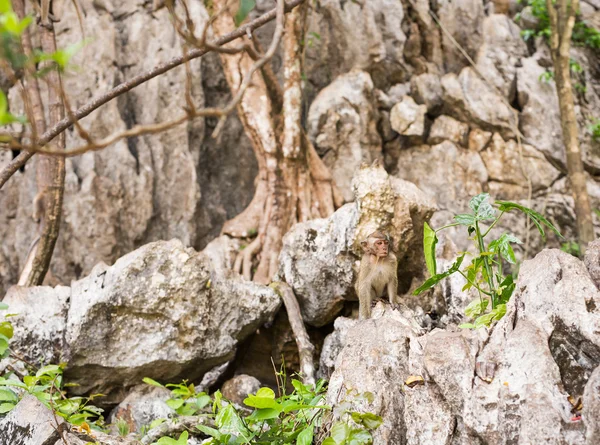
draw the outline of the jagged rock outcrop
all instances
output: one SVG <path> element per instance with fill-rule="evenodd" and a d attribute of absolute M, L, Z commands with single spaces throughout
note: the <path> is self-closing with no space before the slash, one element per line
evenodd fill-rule
<path fill-rule="evenodd" d="M 373 85 L 370 75 L 365 72 L 356 70 L 339 77 L 317 95 L 309 110 L 307 125 L 308 134 L 317 151 L 331 171 L 336 184 L 345 200 L 350 202 L 353 198 L 351 184 L 355 172 L 363 162 L 370 163 L 381 156 L 381 139 L 376 127 L 377 111 Z"/>
<path fill-rule="evenodd" d="M 43 359 L 58 362 L 63 359 L 67 362 L 66 379 L 79 385 L 71 390 L 77 395 L 92 391 L 107 394 L 106 403 L 122 400 L 128 388 L 138 384 L 147 376 L 157 380 L 170 381 L 182 378 L 196 379 L 215 366 L 232 359 L 238 343 L 271 318 L 280 306 L 279 297 L 269 288 L 245 281 L 239 277 L 226 278 L 215 271 L 206 255 L 187 248 L 178 240 L 151 243 L 119 259 L 113 266 L 97 265 L 89 276 L 72 284 L 70 288 L 33 288 L 32 292 L 14 286 L 5 299 L 11 313 L 19 313 L 12 320 L 16 330 L 11 346 L 31 361 L 39 362 Z M 42 293 L 46 305 L 57 308 L 46 327 L 38 331 L 39 324 L 44 325 L 38 300 L 33 299 Z M 53 338 L 53 348 L 42 349 Z"/>
<path fill-rule="evenodd" d="M 554 249 L 544 251 L 522 265 L 514 295 L 508 304 L 507 315 L 490 330 L 435 330 L 422 336 L 412 328 L 404 316 L 378 304 L 371 320 L 339 324 L 326 342 L 335 346 L 327 350 L 338 353 L 327 399 L 335 404 L 347 398 L 345 389 L 372 393 L 372 400 L 348 400 L 360 411 L 383 414 L 384 423 L 375 433 L 375 443 L 437 444 L 442 443 L 529 443 L 594 444 L 597 438 L 598 412 L 597 390 L 600 359 L 600 330 L 597 303 L 600 295 L 582 262 L 569 254 Z M 577 417 L 578 412 L 568 397 L 573 396 L 573 404 L 580 396 L 584 398 L 583 421 Z M 403 383 L 411 375 L 423 377 L 423 384 L 409 387 Z"/>
<path fill-rule="evenodd" d="M 360 241 L 376 230 L 386 230 L 392 237 L 399 260 L 400 282 L 409 282 L 413 274 L 422 272 L 422 237 L 423 223 L 430 218 L 435 208 L 433 202 L 413 184 L 389 176 L 380 165 L 370 167 L 364 166 L 357 172 L 353 182 L 355 203 L 345 205 L 327 219 L 318 219 L 295 225 L 284 238 L 280 259 L 281 265 L 278 275 L 292 287 L 300 303 L 304 320 L 314 326 L 322 326 L 332 321 L 342 308 L 344 299 L 356 299 L 352 286 L 356 275 L 355 265 L 361 254 Z"/>

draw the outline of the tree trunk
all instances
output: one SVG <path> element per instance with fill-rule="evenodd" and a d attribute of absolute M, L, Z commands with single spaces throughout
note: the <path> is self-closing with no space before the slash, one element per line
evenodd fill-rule
<path fill-rule="evenodd" d="M 19 282 L 26 286 L 34 286 L 42 284 L 48 270 L 56 242 L 58 237 L 61 217 L 65 175 L 65 161 L 64 157 L 40 155 L 37 160 L 37 167 L 36 174 L 38 193 L 36 200 L 40 202 L 42 213 L 40 223 L 40 233 L 39 240 L 31 252 Z M 49 126 L 53 125 L 64 117 L 64 108 L 62 100 L 62 92 L 60 76 L 56 68 L 46 73 L 45 80 L 47 84 Z M 38 28 L 43 52 L 48 54 L 56 51 L 56 46 L 54 30 L 51 22 L 49 26 L 39 25 Z M 52 143 L 56 148 L 65 149 L 65 136 L 62 132 Z M 36 129 L 37 137 L 43 133 L 44 129 Z"/>
<path fill-rule="evenodd" d="M 570 3 L 565 0 L 559 0 L 555 3 L 551 0 L 546 0 L 550 21 L 551 30 L 550 47 L 553 61 L 561 118 L 561 125 L 566 152 L 568 176 L 574 198 L 578 232 L 578 237 L 582 253 L 585 251 L 587 244 L 595 239 L 590 202 L 580 147 L 578 139 L 578 131 L 570 73 L 570 51 L 572 31 L 579 5 L 579 0 L 574 0 Z"/>
<path fill-rule="evenodd" d="M 256 233 L 256 237 L 240 254 L 235 267 L 247 278 L 252 278 L 257 282 L 268 283 L 278 269 L 278 259 L 283 237 L 293 224 L 317 217 L 325 217 L 332 213 L 339 202 L 331 176 L 307 138 L 300 123 L 302 98 L 301 82 L 302 62 L 302 46 L 308 4 L 304 3 L 295 9 L 286 17 L 284 48 L 284 92 L 280 87 L 268 64 L 261 71 L 254 74 L 251 84 L 237 108 L 238 114 L 251 141 L 259 166 L 255 195 L 249 206 L 239 215 L 225 224 L 222 233 L 237 237 L 247 237 Z M 230 89 L 234 92 L 238 90 L 245 74 L 253 64 L 252 56 L 261 57 L 260 50 L 254 41 L 246 38 L 246 42 L 251 48 L 250 52 L 233 55 L 220 55 Z M 235 26 L 231 15 L 221 14 L 214 23 L 215 32 L 220 35 L 230 32 Z M 215 6 L 217 11 L 224 6 L 226 0 L 215 0 Z M 254 274 L 253 270 L 255 256 L 259 258 Z"/>

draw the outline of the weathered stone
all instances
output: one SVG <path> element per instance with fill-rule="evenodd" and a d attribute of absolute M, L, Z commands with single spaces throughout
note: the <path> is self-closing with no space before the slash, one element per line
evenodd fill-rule
<path fill-rule="evenodd" d="M 405 96 L 402 100 L 393 107 L 390 114 L 390 120 L 392 129 L 402 135 L 407 136 L 413 136 L 419 138 L 423 136 L 425 131 L 425 115 L 427 111 L 427 107 L 423 105 L 419 105 L 409 96 Z"/>
<path fill-rule="evenodd" d="M 435 199 L 440 210 L 445 209 L 462 212 L 466 209 L 468 200 L 473 196 L 483 191 L 483 185 L 488 181 L 488 175 L 485 166 L 478 153 L 461 149 L 449 141 L 445 141 L 440 144 L 431 147 L 427 146 L 412 147 L 401 152 L 398 162 L 398 177 L 414 183 L 422 190 L 433 199 Z"/>
<path fill-rule="evenodd" d="M 334 370 L 337 358 L 346 343 L 346 337 L 348 330 L 356 324 L 357 320 L 344 317 L 336 317 L 334 324 L 334 331 L 326 337 L 320 357 L 319 367 L 317 373 L 317 378 L 322 378 L 329 381 Z"/>
<path fill-rule="evenodd" d="M 319 93 L 310 107 L 307 124 L 308 134 L 316 149 L 332 172 L 332 176 L 346 201 L 352 201 L 351 181 L 356 169 L 364 162 L 370 163 L 382 155 L 381 139 L 377 130 L 377 112 L 376 103 L 373 93 L 373 84 L 369 75 L 361 71 L 353 71 L 339 77 Z"/>
<path fill-rule="evenodd" d="M 519 153 L 519 147 L 516 141 L 512 140 L 505 142 L 499 134 L 495 133 L 486 149 L 481 152 L 481 156 L 489 174 L 490 180 L 527 187 L 529 180 L 534 191 L 546 189 L 560 176 L 560 172 L 547 161 L 541 152 L 529 145 L 522 143 L 522 153 Z"/>
<path fill-rule="evenodd" d="M 0 445 L 39 445 L 54 444 L 55 441 L 60 440 L 61 432 L 66 430 L 66 425 L 64 420 L 59 416 L 55 416 L 49 408 L 48 408 L 33 395 L 27 395 L 2 419 L 0 419 Z"/>
<path fill-rule="evenodd" d="M 586 385 L 583 397 L 583 405 L 582 416 L 586 429 L 586 444 L 591 445 L 600 442 L 600 366 L 598 366 L 591 375 Z"/>
<path fill-rule="evenodd" d="M 474 151 L 481 152 L 487 145 L 491 139 L 492 133 L 481 130 L 476 128 L 470 131 L 468 141 L 468 148 Z"/>
<path fill-rule="evenodd" d="M 441 82 L 445 113 L 461 121 L 471 123 L 487 131 L 498 131 L 505 137 L 509 137 L 514 134 L 517 112 L 508 106 L 499 94 L 481 79 L 472 68 L 468 67 L 462 70 L 459 76 L 448 74 L 442 77 Z"/>
<path fill-rule="evenodd" d="M 111 268 L 100 263 L 88 277 L 73 283 L 70 289 L 68 312 L 63 327 L 65 342 L 63 354 L 68 365 L 65 374 L 69 381 L 80 384 L 71 391 L 80 395 L 92 391 L 107 394 L 106 403 L 122 400 L 128 388 L 138 384 L 147 376 L 159 380 L 172 381 L 181 378 L 196 379 L 215 366 L 231 359 L 239 342 L 272 317 L 281 304 L 278 296 L 269 288 L 245 281 L 239 277 L 225 278 L 215 271 L 206 255 L 185 247 L 179 240 L 151 243 L 121 258 Z M 35 304 L 23 309 L 20 316 L 13 320 L 16 334 L 12 341 L 15 348 L 28 358 L 35 359 L 37 350 L 35 332 L 31 336 L 19 337 L 22 327 L 37 322 Z M 64 301 L 65 288 L 47 289 L 43 298 L 51 307 L 60 305 L 51 300 Z M 22 294 L 11 292 L 6 300 L 10 308 Z M 58 362 L 61 357 L 55 355 L 50 361 Z"/>
<path fill-rule="evenodd" d="M 222 393 L 225 398 L 240 406 L 244 406 L 243 401 L 251 394 L 255 394 L 262 386 L 259 380 L 252 376 L 241 374 L 243 375 L 238 375 L 226 381 L 221 388 Z"/>
<path fill-rule="evenodd" d="M 596 240 L 590 243 L 589 243 L 586 249 L 584 261 L 586 267 L 592 279 L 598 288 L 600 289 L 600 240 Z"/>
<path fill-rule="evenodd" d="M 437 3 L 438 7 L 437 14 L 442 25 L 458 44 L 473 58 L 474 58 L 482 42 L 482 24 L 484 17 L 483 3 L 476 0 L 460 0 L 456 1 L 446 0 L 442 0 Z M 468 64 L 460 50 L 444 31 L 442 35 L 443 59 L 446 72 L 452 72 L 457 73 Z"/>
<path fill-rule="evenodd" d="M 341 403 L 351 404 L 353 410 L 372 413 L 383 417 L 383 424 L 373 432 L 373 443 L 390 444 L 403 443 L 406 433 L 406 426 L 404 420 L 404 401 L 403 386 L 405 379 L 409 376 L 408 363 L 408 345 L 416 340 L 408 322 L 396 311 L 373 311 L 373 318 L 357 322 L 349 328 L 346 334 L 346 343 L 337 359 L 335 370 L 331 377 L 328 388 L 327 403 L 334 405 Z M 373 394 L 370 402 L 368 397 L 357 398 L 367 392 Z M 379 302 L 378 307 L 383 308 Z"/>
<path fill-rule="evenodd" d="M 402 3 L 392 0 L 371 0 L 367 2 L 341 2 L 337 0 L 323 0 L 315 6 L 315 17 L 309 21 L 308 38 L 317 33 L 318 39 L 313 39 L 307 49 L 307 67 L 306 72 L 310 73 L 311 79 L 318 87 L 323 88 L 334 78 L 353 69 L 359 69 L 369 72 L 378 88 L 385 90 L 391 85 L 407 80 L 412 68 L 404 61 L 403 53 L 406 36 L 403 31 L 404 11 Z M 356 35 L 362 35 L 361 39 L 356 39 Z"/>
<path fill-rule="evenodd" d="M 493 14 L 483 19 L 483 42 L 477 53 L 476 63 L 479 70 L 489 82 L 501 91 L 505 98 L 512 102 L 516 92 L 516 78 L 517 66 L 521 59 L 528 56 L 527 46 L 521 37 L 519 28 L 509 16 L 502 14 Z"/>
<path fill-rule="evenodd" d="M 411 94 L 417 104 L 424 104 L 427 108 L 427 113 L 435 114 L 439 111 L 443 103 L 442 98 L 442 90 L 440 82 L 440 77 L 434 74 L 429 73 L 425 73 L 411 78 Z"/>
<path fill-rule="evenodd" d="M 427 142 L 431 145 L 439 144 L 445 140 L 452 142 L 461 146 L 466 147 L 467 136 L 469 132 L 469 125 L 445 115 L 441 115 L 432 124 Z"/>
<path fill-rule="evenodd" d="M 175 415 L 175 411 L 166 404 L 166 401 L 171 398 L 171 393 L 168 389 L 144 384 L 134 387 L 123 401 L 115 408 L 111 412 L 107 420 L 113 425 L 113 429 L 112 434 L 116 433 L 114 425 L 118 419 L 127 423 L 130 432 L 141 432 L 141 428 L 145 426 L 149 426 L 154 420 L 162 418 L 167 419 Z"/>

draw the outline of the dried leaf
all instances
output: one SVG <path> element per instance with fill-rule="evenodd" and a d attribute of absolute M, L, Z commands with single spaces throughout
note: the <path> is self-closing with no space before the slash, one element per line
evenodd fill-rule
<path fill-rule="evenodd" d="M 421 376 L 411 375 L 413 376 L 409 376 L 406 380 L 404 384 L 411 388 L 415 387 L 417 385 L 424 385 L 424 380 Z"/>

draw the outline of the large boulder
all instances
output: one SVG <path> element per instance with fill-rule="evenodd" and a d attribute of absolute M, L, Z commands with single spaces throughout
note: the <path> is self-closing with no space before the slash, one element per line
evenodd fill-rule
<path fill-rule="evenodd" d="M 185 246 L 178 240 L 151 243 L 119 259 L 113 266 L 97 265 L 89 276 L 72 284 L 71 288 L 41 288 L 23 289 L 16 287 L 11 289 L 4 300 L 9 306 L 8 312 L 20 312 L 12 321 L 16 328 L 12 347 L 32 361 L 51 360 L 57 362 L 62 358 L 67 362 L 66 379 L 80 385 L 71 389 L 74 394 L 83 394 L 92 390 L 109 395 L 107 403 L 122 400 L 128 388 L 137 384 L 146 376 L 159 380 L 197 379 L 210 369 L 233 358 L 238 343 L 271 318 L 280 306 L 279 297 L 270 289 L 237 277 L 225 278 L 214 270 L 208 257 Z M 40 353 L 35 325 L 40 323 L 39 300 L 52 307 L 57 307 L 51 320 L 52 333 L 48 334 L 48 327 L 41 330 L 40 342 L 47 342 L 50 336 L 59 344 L 49 351 L 57 351 L 55 356 Z M 60 315 L 65 316 L 61 324 L 57 319 Z M 34 302 L 33 295 L 41 297 Z"/>
<path fill-rule="evenodd" d="M 381 139 L 377 130 L 378 115 L 373 84 L 370 75 L 362 71 L 353 71 L 339 77 L 319 93 L 310 107 L 307 124 L 308 134 L 317 151 L 321 155 L 342 195 L 347 202 L 352 200 L 351 182 L 355 172 L 363 162 L 370 163 L 381 156 Z"/>
<path fill-rule="evenodd" d="M 388 175 L 380 165 L 362 166 L 354 178 L 353 185 L 355 203 L 343 206 L 327 219 L 318 219 L 295 225 L 284 237 L 280 260 L 279 277 L 291 285 L 299 300 L 304 320 L 314 326 L 322 326 L 332 321 L 342 308 L 345 299 L 357 299 L 352 286 L 356 275 L 356 263 L 362 253 L 359 243 L 377 229 L 387 231 L 394 239 L 394 249 L 399 259 L 400 283 L 410 283 L 412 276 L 423 271 L 422 237 L 423 223 L 431 217 L 435 208 L 433 202 L 413 184 Z"/>

